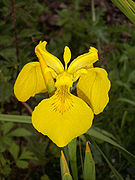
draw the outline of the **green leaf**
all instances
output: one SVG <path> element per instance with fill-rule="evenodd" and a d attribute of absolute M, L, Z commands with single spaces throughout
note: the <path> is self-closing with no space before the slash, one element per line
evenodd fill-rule
<path fill-rule="evenodd" d="M 0 121 L 8 121 L 13 122 L 26 123 L 32 123 L 31 118 L 31 116 L 16 115 L 10 115 L 4 114 L 0 114 Z"/>
<path fill-rule="evenodd" d="M 11 43 L 13 39 L 14 38 L 8 35 L 3 35 L 1 36 L 0 37 L 1 41 L 0 42 L 0 46 L 4 46 L 7 47 L 7 43 L 9 45 L 11 45 Z"/>
<path fill-rule="evenodd" d="M 109 166 L 112 171 L 114 175 L 117 180 L 125 180 L 123 178 L 119 173 L 112 165 L 109 161 L 108 159 L 99 147 L 94 141 L 94 144 L 98 150 L 102 155 Z"/>
<path fill-rule="evenodd" d="M 98 139 L 109 143 L 112 144 L 112 145 L 117 147 L 124 151 L 130 155 L 135 158 L 135 156 L 129 152 L 123 147 L 121 146 L 116 142 L 109 137 L 103 134 L 94 128 L 92 128 L 88 130 L 87 133 L 89 135 Z"/>
<path fill-rule="evenodd" d="M 12 59 L 14 59 L 16 56 L 16 52 L 15 48 L 6 48 L 0 51 L 0 55 L 7 60 Z"/>
<path fill-rule="evenodd" d="M 0 144 L 0 154 L 6 150 L 6 148 L 3 143 L 2 141 L 2 137 L 1 139 Z"/>
<path fill-rule="evenodd" d="M 0 100 L 1 102 L 8 101 L 10 96 L 11 96 L 12 92 L 13 86 L 11 83 L 7 82 L 0 81 Z"/>
<path fill-rule="evenodd" d="M 6 165 L 6 160 L 3 155 L 4 154 L 0 153 L 0 162 L 2 166 Z"/>
<path fill-rule="evenodd" d="M 15 143 L 13 142 L 10 147 L 9 149 L 9 153 L 10 152 L 14 159 L 15 160 L 17 160 L 19 153 L 19 146 Z"/>
<path fill-rule="evenodd" d="M 20 156 L 19 157 L 20 160 L 27 159 L 33 159 L 34 155 L 32 152 L 26 150 L 26 148 L 24 148 Z"/>
<path fill-rule="evenodd" d="M 1 136 L 1 142 L 3 142 L 3 144 L 10 146 L 12 144 L 13 140 L 12 138 L 7 136 L 3 136 L 2 138 Z"/>
<path fill-rule="evenodd" d="M 133 92 L 130 87 L 127 83 L 123 83 L 122 81 L 118 80 L 116 82 L 119 86 L 123 87 L 129 92 L 132 97 L 134 96 Z M 118 100 L 119 100 L 119 99 L 118 98 Z"/>
<path fill-rule="evenodd" d="M 18 128 L 13 131 L 9 133 L 8 132 L 8 136 L 15 136 L 20 137 L 21 136 L 25 137 L 26 136 L 30 136 L 31 134 L 31 132 L 23 128 Z"/>
<path fill-rule="evenodd" d="M 126 122 L 126 120 L 128 112 L 126 111 L 124 111 L 121 123 L 121 128 L 123 128 Z"/>
<path fill-rule="evenodd" d="M 134 2 L 130 0 L 112 0 L 113 3 L 127 16 L 131 21 L 131 22 L 135 24 L 135 14 L 134 3 L 133 5 Z"/>
<path fill-rule="evenodd" d="M 76 138 L 72 140 L 68 145 L 68 150 L 70 161 L 72 172 L 74 180 L 78 180 L 77 164 L 76 151 L 77 144 L 76 140 L 77 142 Z"/>
<path fill-rule="evenodd" d="M 14 124 L 15 123 L 9 122 L 5 122 L 7 123 L 3 123 L 2 126 L 2 130 L 4 135 L 5 135 L 13 128 Z"/>
<path fill-rule="evenodd" d="M 116 139 L 113 135 L 114 134 L 110 134 L 112 133 L 106 131 L 106 130 L 98 128 L 99 127 L 94 127 L 94 129 L 104 135 L 113 139 L 113 140 L 117 140 Z M 93 130 L 93 127 L 92 128 Z"/>
<path fill-rule="evenodd" d="M 91 152 L 90 148 L 88 144 L 88 141 L 86 144 L 85 156 L 84 163 L 84 169 L 83 174 L 84 180 L 95 180 L 96 176 L 95 178 L 95 165 Z"/>
<path fill-rule="evenodd" d="M 16 163 L 17 167 L 22 168 L 23 169 L 28 168 L 28 162 L 23 160 L 17 160 Z"/>
<path fill-rule="evenodd" d="M 129 152 L 123 147 L 109 137 L 103 134 L 99 131 L 94 128 L 90 128 L 87 132 L 86 134 L 88 134 L 88 135 L 103 141 L 107 142 L 120 149 L 121 151 L 122 149 L 122 152 L 126 159 L 127 158 L 134 166 L 135 164 L 135 156 Z M 126 154 L 128 156 L 125 156 L 125 152 Z"/>
<path fill-rule="evenodd" d="M 129 100 L 131 99 L 123 98 L 119 98 L 118 101 L 120 101 L 128 103 L 134 106 L 135 106 L 135 101 Z"/>
<path fill-rule="evenodd" d="M 6 159 L 5 158 L 1 152 L 0 154 L 0 175 L 8 176 L 10 174 L 11 170 L 10 165 L 10 161 Z"/>
<path fill-rule="evenodd" d="M 26 38 L 30 37 L 35 36 L 37 37 L 37 35 L 41 35 L 41 32 L 38 31 L 34 29 L 24 29 L 19 33 L 19 37 L 24 38 L 28 37 Z"/>

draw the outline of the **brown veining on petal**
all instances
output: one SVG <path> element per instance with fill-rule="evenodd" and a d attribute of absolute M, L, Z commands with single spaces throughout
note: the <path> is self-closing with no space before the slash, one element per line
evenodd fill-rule
<path fill-rule="evenodd" d="M 62 114 L 70 110 L 73 105 L 73 102 L 71 93 L 69 91 L 69 87 L 65 85 L 57 89 L 53 97 L 52 96 L 53 100 L 53 103 L 51 104 L 53 111 L 58 112 Z"/>

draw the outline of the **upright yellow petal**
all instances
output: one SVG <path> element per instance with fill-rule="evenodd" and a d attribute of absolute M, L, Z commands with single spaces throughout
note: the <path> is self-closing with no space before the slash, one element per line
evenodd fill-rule
<path fill-rule="evenodd" d="M 64 50 L 64 55 L 63 55 L 65 64 L 65 68 L 67 71 L 67 65 L 70 61 L 71 57 L 71 53 L 70 49 L 66 46 Z"/>
<path fill-rule="evenodd" d="M 64 87 L 63 88 L 56 90 L 55 94 L 50 98 L 42 101 L 39 104 L 34 110 L 32 116 L 32 123 L 35 128 L 36 129 L 43 134 L 48 136 L 57 146 L 62 147 L 67 145 L 71 140 L 80 135 L 84 133 L 91 127 L 93 118 L 93 113 L 91 109 L 84 101 L 77 97 L 69 93 L 63 89 Z"/>
<path fill-rule="evenodd" d="M 28 100 L 31 96 L 35 96 L 35 94 L 36 94 L 47 91 L 42 74 L 39 62 L 32 62 L 27 64 L 26 64 L 21 71 L 18 76 L 15 83 L 14 88 L 14 93 L 18 100 L 24 102 Z"/>
<path fill-rule="evenodd" d="M 77 85 L 77 93 L 79 97 L 80 97 L 88 103 L 93 110 L 94 114 L 98 114 L 102 112 L 106 106 L 109 100 L 108 93 L 108 92 L 110 88 L 110 82 L 108 78 L 107 72 L 104 69 L 100 68 L 93 68 L 89 69 L 87 74 L 83 74 L 80 78 Z"/>
<path fill-rule="evenodd" d="M 89 52 L 79 56 L 77 58 L 72 61 L 68 68 L 68 72 L 70 73 L 74 73 L 78 70 L 82 68 L 84 68 L 91 65 L 91 64 L 95 63 L 98 59 L 98 50 L 96 48 L 92 47 L 90 47 Z"/>
<path fill-rule="evenodd" d="M 44 42 L 40 42 L 37 46 L 36 45 L 35 52 L 38 58 L 41 57 L 42 57 L 47 65 L 56 71 L 57 74 L 61 73 L 64 69 L 64 68 L 62 64 L 58 58 L 47 51 L 46 48 L 47 43 L 46 41 L 42 41 Z"/>

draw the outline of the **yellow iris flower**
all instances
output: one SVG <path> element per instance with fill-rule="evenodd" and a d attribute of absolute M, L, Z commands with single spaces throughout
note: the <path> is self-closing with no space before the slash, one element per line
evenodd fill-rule
<path fill-rule="evenodd" d="M 108 92 L 110 88 L 110 82 L 107 73 L 104 69 L 100 68 L 93 67 L 93 63 L 95 63 L 98 59 L 98 52 L 96 48 L 90 47 L 89 52 L 79 56 L 71 62 L 69 66 L 67 66 L 71 58 L 71 54 L 70 49 L 66 46 L 64 50 L 64 54 L 63 56 L 65 64 L 65 69 L 64 67 L 58 58 L 49 53 L 46 49 L 47 42 L 45 41 L 40 43 L 35 47 L 35 52 L 40 62 L 32 62 L 25 65 L 18 76 L 14 86 L 14 91 L 15 95 L 19 101 L 26 101 L 32 96 L 38 93 L 44 92 L 48 89 L 52 90 L 55 85 L 56 90 L 54 94 L 50 98 L 42 100 L 35 108 L 32 114 L 32 123 L 35 128 L 36 129 L 43 134 L 48 136 L 57 146 L 61 147 L 65 146 L 74 138 L 81 135 L 87 131 L 91 127 L 94 115 L 102 112 L 109 101 Z M 77 93 L 78 97 L 70 93 L 70 90 L 73 84 L 77 79 Z M 51 79 L 50 74 L 56 80 L 55 84 Z"/>

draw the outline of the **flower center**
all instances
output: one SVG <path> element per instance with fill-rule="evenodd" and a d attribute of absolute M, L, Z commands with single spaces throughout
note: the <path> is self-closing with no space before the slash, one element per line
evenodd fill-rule
<path fill-rule="evenodd" d="M 61 86 L 61 87 L 57 89 L 54 95 L 54 96 L 51 97 L 53 101 L 52 105 L 51 103 L 52 107 L 52 110 L 56 112 L 58 112 L 62 114 L 66 112 L 67 110 L 68 112 L 73 105 L 71 92 L 70 94 L 69 89 L 69 87 L 65 85 L 66 86 Z"/>
<path fill-rule="evenodd" d="M 58 75 L 56 81 L 55 85 L 57 89 L 54 95 L 54 96 L 51 97 L 53 101 L 52 106 L 53 111 L 56 111 L 62 114 L 69 110 L 73 105 L 72 104 L 72 96 L 70 92 L 70 88 L 71 88 L 73 83 L 72 79 L 72 75 L 71 75 L 65 71 L 62 74 Z"/>
<path fill-rule="evenodd" d="M 60 88 L 62 86 L 67 86 L 70 91 L 71 86 L 72 88 L 73 80 L 73 76 L 66 71 L 64 71 L 64 72 L 58 75 L 56 79 L 56 83 L 55 84 L 56 88 Z"/>

